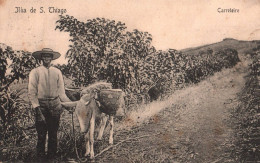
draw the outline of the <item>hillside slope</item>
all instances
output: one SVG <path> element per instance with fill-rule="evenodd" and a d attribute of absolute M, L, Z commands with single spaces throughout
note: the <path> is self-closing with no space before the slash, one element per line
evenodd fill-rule
<path fill-rule="evenodd" d="M 233 39 L 231 38 L 226 38 L 228 39 L 223 39 L 223 41 L 206 45 L 201 46 L 197 47 L 184 49 L 180 50 L 182 52 L 191 55 L 197 54 L 201 51 L 205 51 L 206 52 L 209 48 L 215 51 L 221 50 L 227 48 L 231 48 L 237 50 L 239 54 L 247 54 L 251 52 L 253 48 L 255 48 L 260 45 L 260 40 L 249 41 L 245 41 Z"/>
<path fill-rule="evenodd" d="M 237 93 L 241 91 L 245 83 L 244 77 L 247 73 L 247 67 L 244 61 L 231 69 L 227 69 L 220 72 L 196 85 L 188 87 L 173 94 L 168 100 L 153 103 L 139 111 L 133 112 L 129 116 L 124 123 L 117 124 L 117 130 L 115 134 L 115 143 L 119 143 L 123 140 L 132 139 L 120 144 L 111 150 L 107 151 L 100 156 L 96 158 L 96 162 L 216 162 L 237 162 L 236 158 L 231 156 L 231 147 L 234 140 L 234 130 L 230 122 L 231 110 L 237 106 Z M 103 142 L 99 149 L 104 149 L 107 143 Z M 130 126 L 131 130 L 127 130 Z"/>

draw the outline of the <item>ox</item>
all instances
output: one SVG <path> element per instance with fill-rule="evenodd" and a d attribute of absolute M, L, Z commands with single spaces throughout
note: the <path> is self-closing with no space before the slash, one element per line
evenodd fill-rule
<path fill-rule="evenodd" d="M 159 98 L 161 94 L 161 92 L 159 88 L 155 86 L 151 87 L 148 91 L 148 94 L 150 98 L 150 102 L 154 101 L 158 99 L 159 99 Z"/>
<path fill-rule="evenodd" d="M 163 79 L 160 78 L 155 82 L 154 83 L 148 90 L 148 92 L 147 92 L 150 98 L 150 102 L 160 99 L 161 95 L 163 94 L 163 90 L 162 85 Z"/>
<path fill-rule="evenodd" d="M 75 112 L 78 118 L 79 123 L 80 125 L 81 133 L 86 133 L 85 137 L 86 139 L 86 151 L 85 156 L 86 156 L 90 155 L 90 159 L 94 159 L 94 134 L 96 118 L 101 120 L 100 127 L 98 135 L 97 140 L 101 140 L 103 135 L 104 129 L 105 129 L 107 120 L 109 119 L 110 129 L 109 134 L 110 132 L 109 139 L 109 144 L 113 144 L 113 136 L 114 120 L 114 115 L 109 114 L 101 111 L 101 105 L 99 101 L 97 101 L 97 93 L 90 93 L 82 96 L 79 101 L 69 102 L 64 102 L 61 104 L 65 107 L 76 107 Z M 120 114 L 120 115 L 124 114 L 124 108 L 123 101 L 121 101 L 122 103 L 122 107 L 118 108 L 116 115 Z"/>

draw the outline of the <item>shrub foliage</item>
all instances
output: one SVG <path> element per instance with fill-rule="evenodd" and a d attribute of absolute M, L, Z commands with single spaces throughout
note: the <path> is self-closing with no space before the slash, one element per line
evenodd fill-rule
<path fill-rule="evenodd" d="M 123 22 L 101 18 L 92 19 L 82 22 L 71 16 L 61 16 L 57 23 L 56 29 L 70 33 L 71 39 L 71 44 L 66 56 L 69 60 L 67 65 L 76 86 L 85 86 L 97 80 L 104 80 L 112 83 L 114 88 L 120 88 L 126 91 L 128 102 L 135 103 L 138 96 L 146 96 L 148 89 L 153 85 L 157 84 L 163 93 L 170 88 L 173 82 L 178 87 L 184 83 L 196 83 L 207 76 L 224 68 L 232 67 L 239 61 L 237 51 L 232 49 L 224 49 L 221 51 L 214 52 L 210 48 L 206 53 L 202 52 L 197 55 L 189 56 L 175 50 L 171 49 L 165 51 L 157 50 L 152 45 L 152 35 L 147 32 L 143 32 L 136 29 L 129 32 Z M 158 84 L 154 81 L 161 81 Z"/>
<path fill-rule="evenodd" d="M 32 117 L 29 103 L 19 96 L 26 92 L 23 88 L 11 89 L 8 87 L 16 80 L 25 79 L 28 75 L 29 71 L 36 66 L 36 60 L 33 59 L 30 53 L 23 51 L 13 51 L 11 47 L 7 46 L 0 47 L 0 70 L 1 68 L 0 95 L 0 146 L 5 148 L 6 147 L 10 148 L 15 147 L 21 146 L 25 140 L 29 139 L 30 135 L 26 134 L 26 130 L 31 127 L 33 127 L 29 125 L 33 124 L 34 119 Z M 1 152 L 6 150 L 1 148 Z M 8 67 L 8 62 L 11 64 Z"/>
<path fill-rule="evenodd" d="M 260 64 L 260 45 L 257 49 L 253 49 L 256 51 L 252 55 L 253 60 L 252 64 L 250 64 L 249 68 L 250 72 L 246 79 L 246 83 L 244 89 L 241 91 L 239 100 L 241 101 L 240 105 L 235 109 L 235 120 L 236 132 L 235 137 L 236 135 L 235 147 L 234 154 L 240 162 L 258 162 L 260 158 L 259 137 L 260 137 L 259 130 L 259 110 L 260 98 L 259 100 L 260 94 L 260 68 L 259 70 Z"/>

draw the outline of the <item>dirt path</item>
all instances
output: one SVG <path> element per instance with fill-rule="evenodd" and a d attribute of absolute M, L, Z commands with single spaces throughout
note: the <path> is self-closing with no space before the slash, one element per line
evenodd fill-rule
<path fill-rule="evenodd" d="M 230 148 L 233 137 L 233 131 L 229 121 L 231 109 L 237 105 L 236 94 L 243 88 L 245 80 L 243 78 L 246 74 L 246 64 L 239 63 L 236 67 L 220 72 L 198 84 L 176 92 L 168 99 L 164 101 L 152 103 L 151 105 L 147 106 L 140 111 L 133 112 L 123 124 L 118 124 L 114 139 L 116 144 L 120 141 L 141 136 L 145 137 L 132 140 L 126 141 L 111 149 L 105 152 L 100 156 L 96 158 L 96 162 L 199 162 L 232 162 L 234 161 L 230 155 Z M 102 149 L 106 145 L 101 145 L 97 151 Z"/>

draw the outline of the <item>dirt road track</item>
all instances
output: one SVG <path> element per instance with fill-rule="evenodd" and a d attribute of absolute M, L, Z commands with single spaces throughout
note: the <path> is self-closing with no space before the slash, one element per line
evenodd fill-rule
<path fill-rule="evenodd" d="M 117 130 L 115 133 L 115 144 L 128 138 L 133 138 L 145 135 L 145 137 L 127 141 L 105 152 L 100 156 L 96 158 L 96 162 L 200 162 L 235 162 L 230 155 L 230 147 L 233 140 L 233 130 L 230 121 L 230 112 L 237 104 L 236 94 L 243 88 L 245 82 L 244 77 L 247 71 L 245 64 L 239 63 L 236 67 L 222 71 L 196 85 L 193 85 L 185 89 L 176 92 L 168 99 L 164 101 L 156 102 L 141 109 L 145 111 L 133 112 L 123 124 L 117 124 Z M 100 150 L 106 146 L 102 145 L 96 150 Z M 130 131 L 129 126 L 132 127 Z"/>

